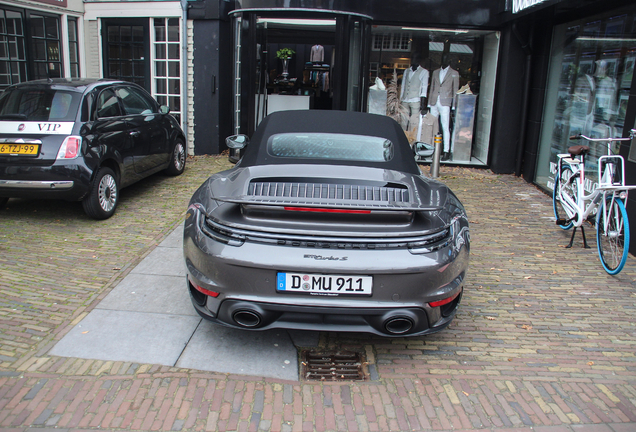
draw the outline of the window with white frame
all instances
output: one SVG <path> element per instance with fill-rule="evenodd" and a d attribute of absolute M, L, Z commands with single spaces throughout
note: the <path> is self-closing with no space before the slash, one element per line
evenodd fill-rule
<path fill-rule="evenodd" d="M 154 32 L 153 49 L 154 58 L 153 63 L 153 95 L 161 105 L 167 105 L 170 109 L 172 115 L 181 123 L 181 67 L 180 18 L 155 18 L 153 21 Z"/>
<path fill-rule="evenodd" d="M 389 33 L 377 33 L 373 34 L 372 51 L 405 51 L 407 52 L 411 50 L 411 34 L 408 32 L 393 32 Z"/>

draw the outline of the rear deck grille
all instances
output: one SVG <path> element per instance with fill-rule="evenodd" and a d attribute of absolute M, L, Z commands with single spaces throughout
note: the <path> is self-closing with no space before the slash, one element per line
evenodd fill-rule
<path fill-rule="evenodd" d="M 239 247 L 244 241 L 251 242 L 305 248 L 326 249 L 393 249 L 418 248 L 429 247 L 432 251 L 445 246 L 450 239 L 450 229 L 446 228 L 434 233 L 423 235 L 384 237 L 362 237 L 358 238 L 334 236 L 325 237 L 297 234 L 285 234 L 233 228 L 216 222 L 206 217 L 202 227 L 203 232 L 216 240 Z"/>
<path fill-rule="evenodd" d="M 325 199 L 352 201 L 364 201 L 409 203 L 409 192 L 407 188 L 389 187 L 343 184 L 313 183 L 283 182 L 262 182 L 254 181 L 250 183 L 248 190 L 248 195 L 256 197 L 269 197 Z"/>
<path fill-rule="evenodd" d="M 358 352 L 339 351 L 337 352 L 327 352 L 303 351 L 301 356 L 302 362 L 302 376 L 307 380 L 330 381 L 359 380 L 366 380 L 366 375 L 364 371 L 363 355 Z"/>

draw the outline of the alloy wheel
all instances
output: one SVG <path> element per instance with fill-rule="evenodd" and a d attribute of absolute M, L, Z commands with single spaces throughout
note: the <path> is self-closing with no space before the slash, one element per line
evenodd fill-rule
<path fill-rule="evenodd" d="M 116 204 L 117 200 L 117 193 L 118 193 L 115 179 L 111 175 L 107 174 L 101 180 L 99 184 L 99 188 L 98 193 L 100 206 L 104 211 L 108 212 L 112 210 Z"/>

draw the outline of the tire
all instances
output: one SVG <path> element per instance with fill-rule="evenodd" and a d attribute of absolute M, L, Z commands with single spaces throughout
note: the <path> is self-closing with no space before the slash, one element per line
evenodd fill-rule
<path fill-rule="evenodd" d="M 561 201 L 561 194 L 566 194 L 576 202 L 577 198 L 576 182 L 575 181 L 579 176 L 578 172 L 574 177 L 572 174 L 572 169 L 568 166 L 562 166 L 560 176 L 555 176 L 555 182 L 553 192 L 553 207 L 556 220 L 557 219 L 568 219 L 570 218 L 565 210 Z M 570 222 L 565 225 L 559 225 L 563 230 L 568 230 L 573 227 L 573 222 Z"/>
<path fill-rule="evenodd" d="M 630 241 L 630 235 L 629 222 L 623 201 L 619 199 L 612 200 L 612 196 L 609 196 L 601 206 L 598 212 L 597 219 L 597 247 L 600 260 L 606 272 L 611 275 L 616 275 L 621 271 L 625 264 L 627 258 Z M 605 227 L 607 223 L 607 230 Z"/>
<path fill-rule="evenodd" d="M 119 199 L 119 193 L 118 180 L 116 174 L 109 168 L 103 167 L 98 170 L 88 195 L 82 202 L 85 213 L 91 218 L 99 220 L 107 219 L 113 215 L 116 209 Z"/>
<path fill-rule="evenodd" d="M 0 197 L 0 210 L 3 210 L 5 207 L 9 199 L 8 197 Z"/>
<path fill-rule="evenodd" d="M 165 170 L 166 175 L 175 176 L 179 175 L 183 173 L 185 169 L 186 159 L 186 152 L 184 143 L 180 140 L 177 140 L 175 144 L 171 153 L 170 164 Z"/>

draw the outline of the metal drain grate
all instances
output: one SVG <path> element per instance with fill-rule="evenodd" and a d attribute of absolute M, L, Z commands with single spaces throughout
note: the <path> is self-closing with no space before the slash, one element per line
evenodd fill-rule
<path fill-rule="evenodd" d="M 358 352 L 341 351 L 318 352 L 306 350 L 301 353 L 302 371 L 302 375 L 306 380 L 329 381 L 362 380 L 367 380 L 364 365 L 364 358 L 363 354 Z"/>

